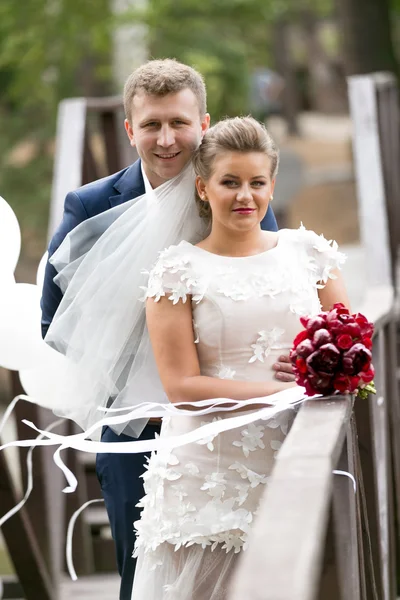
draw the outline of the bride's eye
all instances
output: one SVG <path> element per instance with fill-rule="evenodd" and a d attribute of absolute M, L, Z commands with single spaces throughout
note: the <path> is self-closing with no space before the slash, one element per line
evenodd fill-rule
<path fill-rule="evenodd" d="M 222 185 L 229 187 L 233 187 L 237 185 L 237 182 L 233 180 L 223 180 L 222 183 Z"/>

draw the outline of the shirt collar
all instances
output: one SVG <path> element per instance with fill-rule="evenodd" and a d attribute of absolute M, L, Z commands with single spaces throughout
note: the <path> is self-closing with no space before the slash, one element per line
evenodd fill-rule
<path fill-rule="evenodd" d="M 143 166 L 143 162 L 141 160 L 141 170 L 144 183 L 145 191 L 146 194 L 150 194 L 153 195 L 153 189 L 146 174 Z"/>

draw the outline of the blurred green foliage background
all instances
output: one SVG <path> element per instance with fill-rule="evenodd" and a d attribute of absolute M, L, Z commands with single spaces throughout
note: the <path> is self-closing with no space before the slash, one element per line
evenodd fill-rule
<path fill-rule="evenodd" d="M 39 257 L 44 250 L 51 185 L 57 105 L 65 97 L 119 93 L 113 78 L 113 31 L 122 24 L 142 23 L 146 26 L 148 57 L 174 57 L 196 67 L 204 74 L 209 94 L 209 110 L 214 120 L 226 115 L 249 112 L 249 85 L 251 73 L 257 68 L 266 66 L 274 68 L 277 61 L 276 34 L 280 23 L 300 23 L 311 15 L 316 19 L 337 19 L 338 6 L 347 0 L 149 0 L 139 10 L 136 2 L 127 2 L 128 10 L 116 14 L 113 0 L 27 0 L 23 3 L 12 0 L 0 0 L 0 193 L 15 209 L 23 231 L 23 251 Z M 324 44 L 327 54 L 337 55 L 339 43 L 339 29 L 325 37 Z M 388 6 L 392 25 L 397 22 L 400 0 L 393 0 Z M 307 59 L 303 46 L 294 46 L 294 59 L 301 66 Z M 360 5 L 360 18 L 370 4 L 387 2 L 391 0 L 351 0 Z M 377 53 L 377 45 L 371 40 L 371 45 Z"/>

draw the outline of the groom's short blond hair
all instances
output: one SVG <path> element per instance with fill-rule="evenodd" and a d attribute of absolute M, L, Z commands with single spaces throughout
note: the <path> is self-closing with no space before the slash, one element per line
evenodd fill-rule
<path fill-rule="evenodd" d="M 201 118 L 206 114 L 207 108 L 206 106 L 207 102 L 205 83 L 201 74 L 191 67 L 179 62 L 174 59 L 159 59 L 149 61 L 138 68 L 129 76 L 125 84 L 123 98 L 126 118 L 131 121 L 132 102 L 134 97 L 138 92 L 142 91 L 147 94 L 160 97 L 179 92 L 184 89 L 189 89 L 193 92 L 197 99 Z"/>

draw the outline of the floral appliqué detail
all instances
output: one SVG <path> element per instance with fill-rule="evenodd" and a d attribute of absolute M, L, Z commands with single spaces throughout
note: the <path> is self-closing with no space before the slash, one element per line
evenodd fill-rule
<path fill-rule="evenodd" d="M 225 473 L 213 472 L 212 474 L 207 474 L 205 478 L 205 482 L 200 489 L 206 491 L 214 498 L 221 499 L 224 495 L 226 487 Z"/>
<path fill-rule="evenodd" d="M 264 362 L 264 360 L 270 353 L 277 341 L 280 339 L 284 332 L 284 330 L 276 327 L 272 329 L 259 331 L 258 336 L 256 343 L 251 345 L 254 353 L 252 357 L 250 358 L 249 363 L 253 363 L 257 360 Z"/>
<path fill-rule="evenodd" d="M 247 458 L 251 452 L 255 451 L 258 448 L 264 449 L 265 445 L 262 439 L 264 434 L 265 427 L 261 425 L 257 426 L 255 423 L 250 423 L 246 428 L 241 431 L 242 441 L 234 441 L 232 445 L 242 448 L 244 456 Z"/>
<path fill-rule="evenodd" d="M 268 481 L 268 476 L 264 474 L 259 474 L 240 463 L 236 462 L 229 466 L 229 470 L 234 470 L 240 475 L 242 479 L 248 479 L 251 488 L 255 488 L 260 484 L 264 484 Z"/>
<path fill-rule="evenodd" d="M 211 435 L 205 437 L 200 440 L 199 439 L 196 443 L 200 445 L 206 445 L 207 447 L 210 451 L 214 451 L 214 447 L 213 440 L 219 435 L 217 434 L 209 434 Z M 221 417 L 214 417 L 212 421 L 213 422 L 220 420 L 221 420 Z M 210 424 L 207 422 L 201 422 L 201 426 L 204 426 Z"/>
<path fill-rule="evenodd" d="M 237 372 L 229 367 L 221 365 L 217 373 L 216 377 L 220 378 L 218 379 L 233 380 L 234 378 L 236 373 Z"/>

